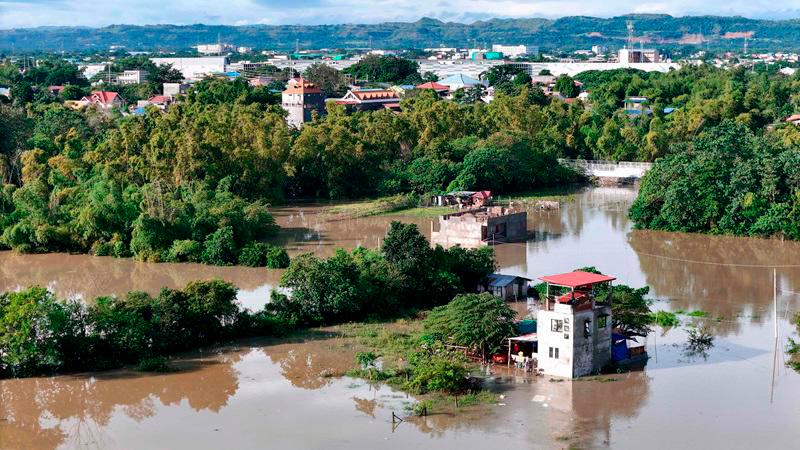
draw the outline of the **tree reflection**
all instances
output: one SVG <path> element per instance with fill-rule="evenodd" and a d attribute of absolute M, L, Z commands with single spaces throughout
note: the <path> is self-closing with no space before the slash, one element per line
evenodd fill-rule
<path fill-rule="evenodd" d="M 159 375 L 147 375 L 126 370 L 86 375 L 0 380 L 0 425 L 1 447 L 12 449 L 33 449 L 54 448 L 66 443 L 72 446 L 114 446 L 103 432 L 119 412 L 139 423 L 154 415 L 159 405 L 176 405 L 185 400 L 194 411 L 208 410 L 218 412 L 227 404 L 228 400 L 238 390 L 238 374 L 233 366 L 242 356 L 238 353 L 231 353 L 212 359 L 190 359 L 177 363 L 178 372 Z"/>

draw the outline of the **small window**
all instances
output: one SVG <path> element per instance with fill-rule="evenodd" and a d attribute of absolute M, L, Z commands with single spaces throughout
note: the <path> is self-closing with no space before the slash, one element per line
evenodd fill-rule
<path fill-rule="evenodd" d="M 607 317 L 609 316 L 601 316 L 599 317 L 598 318 L 598 329 L 605 329 L 607 325 Z"/>
<path fill-rule="evenodd" d="M 584 321 L 584 337 L 588 337 L 587 338 L 591 335 L 590 331 L 591 327 L 591 320 L 588 320 L 588 319 Z"/>
<path fill-rule="evenodd" d="M 549 347 L 549 357 L 553 359 L 554 351 L 553 347 Z"/>
<path fill-rule="evenodd" d="M 554 332 L 561 332 L 563 329 L 563 320 L 551 319 L 551 331 Z"/>
<path fill-rule="evenodd" d="M 564 339 L 569 339 L 569 335 L 570 337 L 569 333 L 564 333 Z"/>
<path fill-rule="evenodd" d="M 554 351 L 554 356 L 555 354 L 554 358 L 557 359 L 559 358 L 559 348 L 555 348 Z"/>

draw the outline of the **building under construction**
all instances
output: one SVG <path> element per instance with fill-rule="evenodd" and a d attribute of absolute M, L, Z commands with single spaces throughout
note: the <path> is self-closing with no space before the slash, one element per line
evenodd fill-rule
<path fill-rule="evenodd" d="M 508 208 L 499 206 L 490 206 L 457 212 L 440 216 L 438 222 L 432 224 L 431 242 L 446 247 L 459 246 L 467 248 L 475 248 L 482 245 L 523 240 L 527 238 L 527 212 L 516 212 Z"/>

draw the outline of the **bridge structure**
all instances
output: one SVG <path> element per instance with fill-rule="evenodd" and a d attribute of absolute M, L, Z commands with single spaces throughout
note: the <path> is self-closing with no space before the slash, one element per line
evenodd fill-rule
<path fill-rule="evenodd" d="M 564 166 L 571 168 L 589 177 L 595 177 L 604 180 L 612 180 L 617 182 L 634 181 L 642 178 L 647 171 L 652 167 L 653 163 L 641 162 L 613 161 L 601 160 L 565 159 L 559 159 L 559 163 Z"/>

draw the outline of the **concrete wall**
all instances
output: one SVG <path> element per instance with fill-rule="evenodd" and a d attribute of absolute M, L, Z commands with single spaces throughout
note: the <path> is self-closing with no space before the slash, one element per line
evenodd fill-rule
<path fill-rule="evenodd" d="M 480 219 L 473 215 L 468 213 L 456 216 L 443 216 L 439 218 L 439 229 L 431 233 L 431 242 L 446 247 L 458 245 L 467 248 L 476 248 L 492 240 L 492 231 L 499 225 L 505 224 L 505 239 L 497 235 L 496 242 L 522 240 L 527 237 L 527 212 L 522 212 L 495 217 Z"/>
<path fill-rule="evenodd" d="M 599 307 L 579 311 L 575 311 L 570 305 L 556 304 L 552 311 L 540 310 L 537 315 L 538 353 L 538 367 L 543 369 L 546 374 L 561 377 L 572 378 L 590 375 L 598 372 L 610 359 L 611 337 L 611 319 L 609 307 Z M 564 329 L 560 332 L 552 332 L 552 320 L 562 320 Z M 599 319 L 602 314 L 608 314 L 605 328 L 598 328 Z M 548 351 L 551 347 L 559 349 L 559 359 L 551 358 Z M 589 320 L 589 335 L 585 335 L 585 324 Z"/>
<path fill-rule="evenodd" d="M 488 219 L 487 224 L 487 239 L 489 239 L 492 232 L 499 224 L 505 224 L 505 240 L 510 242 L 513 241 L 524 240 L 527 236 L 527 212 L 521 212 L 498 217 L 493 217 Z"/>

